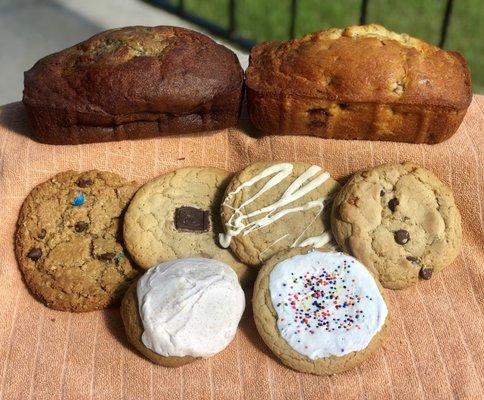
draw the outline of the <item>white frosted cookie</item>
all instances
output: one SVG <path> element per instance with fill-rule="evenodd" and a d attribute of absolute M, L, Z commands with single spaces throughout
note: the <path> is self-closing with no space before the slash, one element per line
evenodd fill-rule
<path fill-rule="evenodd" d="M 297 370 L 321 375 L 338 373 L 357 366 L 378 348 L 388 328 L 388 308 L 380 285 L 367 268 L 357 260 L 347 254 L 334 252 L 324 252 L 308 248 L 291 250 L 287 253 L 274 257 L 263 266 L 256 281 L 253 298 L 254 318 L 259 332 L 267 345 L 285 364 Z"/>
<path fill-rule="evenodd" d="M 147 271 L 125 297 L 122 307 L 122 315 L 128 337 L 135 347 L 154 362 L 169 366 L 178 366 L 197 359 L 213 356 L 227 347 L 233 339 L 239 322 L 245 307 L 245 296 L 234 271 L 227 265 L 219 261 L 202 258 L 188 258 L 163 263 Z"/>
<path fill-rule="evenodd" d="M 227 188 L 221 208 L 221 212 L 224 234 L 219 235 L 219 241 L 222 247 L 230 247 L 244 263 L 257 266 L 279 252 L 293 248 L 309 246 L 316 248 L 322 248 L 331 244 L 332 236 L 329 221 L 329 213 L 333 196 L 339 189 L 339 184 L 320 166 L 297 162 L 290 163 L 258 162 L 247 167 L 233 178 Z"/>

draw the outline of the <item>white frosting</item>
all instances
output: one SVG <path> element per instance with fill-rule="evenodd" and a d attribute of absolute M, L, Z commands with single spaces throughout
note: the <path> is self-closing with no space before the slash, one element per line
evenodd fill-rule
<path fill-rule="evenodd" d="M 299 206 L 283 208 L 301 198 L 322 185 L 330 177 L 329 173 L 322 171 L 321 167 L 313 165 L 293 181 L 279 199 L 273 203 L 245 214 L 243 209 L 269 190 L 282 182 L 292 174 L 294 164 L 288 163 L 279 163 L 270 166 L 239 186 L 227 195 L 222 206 L 230 207 L 227 203 L 234 195 L 265 178 L 271 177 L 259 191 L 236 208 L 232 208 L 233 213 L 225 225 L 226 234 L 219 234 L 219 241 L 222 247 L 229 247 L 232 237 L 240 235 L 246 235 L 258 229 L 268 226 L 288 214 L 296 212 L 302 212 L 314 208 L 320 209 L 315 219 L 321 214 L 329 197 L 322 197 Z M 293 243 L 291 247 L 301 247 L 309 245 L 320 248 L 331 240 L 331 233 L 323 232 L 318 236 L 308 238 L 299 243 L 298 242 L 311 225 L 310 223 Z M 286 237 L 284 236 L 276 240 L 272 245 Z"/>
<path fill-rule="evenodd" d="M 355 259 L 343 253 L 312 251 L 304 255 L 296 255 L 277 264 L 270 273 L 269 287 L 272 304 L 277 314 L 277 326 L 281 335 L 294 350 L 313 360 L 333 356 L 342 356 L 354 351 L 360 351 L 367 347 L 374 335 L 381 330 L 388 313 L 386 304 L 374 279 L 365 266 Z"/>
<path fill-rule="evenodd" d="M 161 356 L 178 356 L 209 357 L 225 349 L 233 339 L 245 306 L 245 296 L 234 271 L 227 265 L 219 261 L 202 258 L 188 258 L 163 263 L 148 270 L 139 280 L 137 286 L 137 294 L 139 305 L 139 311 L 143 326 L 142 342 L 148 348 Z"/>

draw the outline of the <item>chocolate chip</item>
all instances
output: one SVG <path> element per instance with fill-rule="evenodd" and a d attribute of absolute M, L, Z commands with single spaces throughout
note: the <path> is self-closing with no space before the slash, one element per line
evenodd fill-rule
<path fill-rule="evenodd" d="M 405 258 L 409 261 L 413 263 L 417 263 L 418 262 L 418 258 L 413 256 L 408 256 Z"/>
<path fill-rule="evenodd" d="M 46 237 L 46 233 L 47 233 L 45 229 L 41 229 L 38 233 L 37 238 L 40 239 L 44 239 Z"/>
<path fill-rule="evenodd" d="M 308 125 L 312 127 L 325 127 L 327 123 L 328 118 L 330 114 L 329 113 L 326 109 L 321 108 L 317 108 L 315 109 L 311 109 L 307 110 L 308 120 Z"/>
<path fill-rule="evenodd" d="M 79 233 L 80 233 L 86 230 L 88 226 L 88 223 L 83 221 L 80 221 L 76 223 L 74 227 L 76 232 Z"/>
<path fill-rule="evenodd" d="M 346 110 L 349 106 L 349 104 L 347 103 L 339 103 L 339 107 L 343 110 Z"/>
<path fill-rule="evenodd" d="M 77 182 L 77 186 L 83 188 L 87 187 L 92 185 L 93 183 L 92 179 L 84 179 L 80 178 Z"/>
<path fill-rule="evenodd" d="M 410 239 L 410 236 L 408 231 L 404 230 L 399 230 L 394 233 L 394 238 L 397 244 L 403 245 L 407 243 Z"/>
<path fill-rule="evenodd" d="M 42 255 L 42 250 L 39 248 L 31 248 L 27 255 L 27 257 L 34 261 L 36 261 L 40 259 Z"/>
<path fill-rule="evenodd" d="M 174 219 L 175 228 L 180 231 L 195 232 L 204 232 L 208 231 L 209 227 L 209 211 L 200 209 L 193 207 L 187 206 L 183 206 L 176 209 Z"/>
<path fill-rule="evenodd" d="M 381 190 L 380 193 L 380 197 L 383 197 L 385 194 L 384 190 Z"/>
<path fill-rule="evenodd" d="M 113 259 L 116 255 L 116 253 L 112 252 L 108 252 L 106 253 L 100 254 L 98 258 L 101 260 L 105 261 L 109 261 Z"/>
<path fill-rule="evenodd" d="M 424 267 L 420 269 L 420 276 L 422 279 L 429 280 L 432 276 L 433 270 L 432 268 Z"/>
<path fill-rule="evenodd" d="M 388 202 L 388 206 L 391 211 L 394 212 L 396 208 L 399 204 L 399 200 L 397 198 L 393 198 Z"/>

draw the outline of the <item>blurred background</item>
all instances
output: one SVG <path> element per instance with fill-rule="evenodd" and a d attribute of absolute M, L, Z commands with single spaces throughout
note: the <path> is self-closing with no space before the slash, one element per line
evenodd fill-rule
<path fill-rule="evenodd" d="M 355 24 L 377 22 L 396 32 L 405 32 L 447 49 L 461 52 L 467 59 L 472 72 L 474 92 L 484 93 L 484 0 L 268 0 L 29 0 L 0 0 L 0 104 L 21 100 L 23 81 L 23 72 L 31 67 L 39 58 L 83 40 L 102 30 L 129 25 L 175 25 L 188 27 L 208 33 L 236 50 L 243 64 L 247 63 L 246 53 L 253 43 L 268 40 L 281 40 L 330 27 L 342 27 Z"/>

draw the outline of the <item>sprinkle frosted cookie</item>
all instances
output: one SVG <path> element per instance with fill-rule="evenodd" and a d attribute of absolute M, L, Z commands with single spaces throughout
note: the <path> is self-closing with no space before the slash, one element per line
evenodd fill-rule
<path fill-rule="evenodd" d="M 227 265 L 219 261 L 202 258 L 186 258 L 163 263 L 148 270 L 127 292 L 122 302 L 121 313 L 128 339 L 142 354 L 155 363 L 169 367 L 177 367 L 191 362 L 197 359 L 210 357 L 224 350 L 233 339 L 245 306 L 245 296 L 234 271 Z"/>
<path fill-rule="evenodd" d="M 341 372 L 357 366 L 378 348 L 388 329 L 388 309 L 379 285 L 367 268 L 354 258 L 343 253 L 325 252 L 306 248 L 292 250 L 285 254 L 277 256 L 268 261 L 261 270 L 256 282 L 253 299 L 254 317 L 258 331 L 269 348 L 287 365 L 299 371 L 323 375 Z"/>
<path fill-rule="evenodd" d="M 325 171 L 319 166 L 296 162 L 292 163 L 281 163 L 259 162 L 247 167 L 231 180 L 221 207 L 222 220 L 225 233 L 221 235 L 219 239 L 221 246 L 231 248 L 244 263 L 257 266 L 277 253 L 293 248 L 309 246 L 319 248 L 331 246 L 332 238 L 329 222 L 329 214 L 332 198 L 339 188 L 339 184 Z"/>
<path fill-rule="evenodd" d="M 432 172 L 411 163 L 387 164 L 354 175 L 335 197 L 331 218 L 333 234 L 341 247 L 353 255 L 366 265 L 375 269 L 383 286 L 392 289 L 400 289 L 413 285 L 420 279 L 427 280 L 439 272 L 456 258 L 460 250 L 462 233 L 460 215 L 455 203 L 451 190 L 438 179 Z"/>
<path fill-rule="evenodd" d="M 93 170 L 85 172 L 68 171 L 60 173 L 33 189 L 24 202 L 20 212 L 15 240 L 15 249 L 18 262 L 28 286 L 35 295 L 49 307 L 60 310 L 75 311 L 88 311 L 105 308 L 118 302 L 131 282 L 139 274 L 124 251 L 120 231 L 121 217 L 124 210 L 136 189 L 136 182 L 130 182 L 115 174 Z"/>

